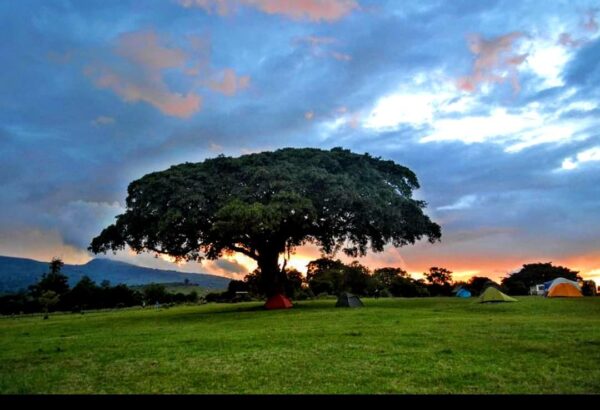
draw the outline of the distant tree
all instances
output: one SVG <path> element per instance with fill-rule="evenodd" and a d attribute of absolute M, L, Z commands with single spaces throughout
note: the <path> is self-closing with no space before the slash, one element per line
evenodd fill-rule
<path fill-rule="evenodd" d="M 253 296 L 258 297 L 263 297 L 265 294 L 267 286 L 265 279 L 260 273 L 260 269 L 255 269 L 254 271 L 248 274 L 244 278 L 244 282 L 248 285 L 248 290 Z"/>
<path fill-rule="evenodd" d="M 198 302 L 199 298 L 197 291 L 194 290 L 188 294 L 186 298 L 186 301 L 189 302 L 194 303 Z"/>
<path fill-rule="evenodd" d="M 50 263 L 50 273 L 52 274 L 56 274 L 60 273 L 63 266 L 64 266 L 64 262 L 59 258 L 58 257 L 54 257 Z"/>
<path fill-rule="evenodd" d="M 450 296 L 452 293 L 452 272 L 448 269 L 437 267 L 431 267 L 428 273 L 423 273 L 429 284 L 428 289 L 432 296 Z"/>
<path fill-rule="evenodd" d="M 89 308 L 91 309 L 100 307 L 101 303 L 101 288 L 97 286 L 91 278 L 87 276 L 83 276 L 80 280 L 65 296 L 65 307 L 73 309 L 73 308 L 84 309 Z"/>
<path fill-rule="evenodd" d="M 227 292 L 233 295 L 237 292 L 240 291 L 249 291 L 249 287 L 247 283 L 245 281 L 239 280 L 231 280 L 228 285 L 228 287 Z"/>
<path fill-rule="evenodd" d="M 388 267 L 380 268 L 374 270 L 372 277 L 375 285 L 379 290 L 385 289 L 389 290 L 392 285 L 397 278 L 408 278 L 408 273 L 404 270 L 400 268 Z"/>
<path fill-rule="evenodd" d="M 597 290 L 596 283 L 592 280 L 584 280 L 582 286 L 582 294 L 585 296 L 596 296 L 597 294 Z"/>
<path fill-rule="evenodd" d="M 32 299 L 28 298 L 27 294 L 23 293 L 19 293 L 15 294 L 10 294 L 4 295 L 0 297 L 0 314 L 6 315 L 11 314 L 16 314 L 22 312 L 28 312 L 35 311 L 35 308 L 32 308 L 31 303 Z"/>
<path fill-rule="evenodd" d="M 288 297 L 295 299 L 299 295 L 302 290 L 302 287 L 304 283 L 304 278 L 302 274 L 297 270 L 292 268 L 290 269 L 286 269 L 285 273 L 286 277 L 285 292 Z"/>
<path fill-rule="evenodd" d="M 367 251 L 382 252 L 387 243 L 399 248 L 425 238 L 433 243 L 441 238 L 441 227 L 424 214 L 425 202 L 413 198 L 413 190 L 420 188 L 417 177 L 411 170 L 392 161 L 374 157 L 368 154 L 356 154 L 340 147 L 329 150 L 285 148 L 272 152 L 264 152 L 233 158 L 221 156 L 198 163 L 180 164 L 163 171 L 147 174 L 129 185 L 125 212 L 93 239 L 89 248 L 94 253 L 122 250 L 127 245 L 136 252 L 147 251 L 189 261 L 213 260 L 236 251 L 256 261 L 265 281 L 268 295 L 282 292 L 285 284 L 285 269 L 279 265 L 280 257 L 307 243 L 314 243 L 324 254 L 331 255 L 340 250 L 352 257 L 365 256 Z"/>
<path fill-rule="evenodd" d="M 133 306 L 140 305 L 143 299 L 143 295 L 124 284 L 119 284 L 109 289 L 109 295 L 110 307 L 127 306 Z M 158 301 L 161 303 L 165 303 L 169 302 L 169 295 L 163 285 L 159 285 L 156 292 L 152 296 L 157 298 L 164 297 L 164 299 Z M 162 286 L 162 291 L 160 290 L 160 286 Z"/>
<path fill-rule="evenodd" d="M 500 289 L 500 285 L 489 278 L 486 277 L 472 276 L 467 283 L 467 286 L 474 296 L 480 295 L 488 286 L 493 286 Z"/>
<path fill-rule="evenodd" d="M 453 292 L 454 292 L 458 289 L 462 288 L 467 289 L 469 289 L 468 284 L 467 282 L 463 281 L 455 281 L 452 283 L 453 287 Z"/>
<path fill-rule="evenodd" d="M 64 264 L 60 258 L 53 258 L 49 265 L 49 272 L 42 275 L 42 276 L 38 283 L 29 287 L 31 294 L 35 297 L 40 297 L 44 292 L 51 291 L 60 297 L 69 291 L 68 277 L 61 273 L 61 269 Z"/>
<path fill-rule="evenodd" d="M 144 300 L 149 304 L 161 303 L 165 303 L 170 301 L 169 295 L 166 290 L 165 286 L 161 284 L 152 283 L 144 287 L 143 294 Z"/>
<path fill-rule="evenodd" d="M 423 274 L 427 280 L 430 284 L 445 285 L 452 283 L 452 272 L 444 268 L 435 267 L 431 267 L 428 273 Z"/>
<path fill-rule="evenodd" d="M 307 276 L 306 281 L 312 292 L 316 295 L 324 293 L 333 294 L 341 291 L 344 280 L 344 275 L 345 265 L 340 259 L 335 260 L 327 258 L 320 258 L 310 262 L 307 266 Z"/>
<path fill-rule="evenodd" d="M 354 261 L 348 265 L 345 265 L 343 271 L 343 282 L 342 287 L 337 291 L 348 291 L 354 294 L 361 295 L 366 295 L 366 291 L 369 287 L 371 279 L 370 271 L 366 266 L 362 265 L 357 261 Z"/>
<path fill-rule="evenodd" d="M 185 294 L 181 292 L 174 293 L 176 294 L 171 295 L 171 300 L 172 302 L 177 304 L 184 303 L 187 301 L 187 298 Z"/>
<path fill-rule="evenodd" d="M 392 295 L 396 297 L 415 297 L 428 296 L 429 293 L 426 289 L 425 285 L 421 282 L 416 281 L 410 277 L 399 276 L 395 278 L 390 286 L 389 290 Z"/>
<path fill-rule="evenodd" d="M 581 277 L 579 276 L 577 271 L 573 271 L 565 267 L 559 266 L 554 266 L 550 263 L 534 263 L 532 264 L 525 264 L 521 270 L 503 278 L 501 283 L 508 293 L 516 295 L 527 295 L 531 286 L 539 284 L 561 277 L 574 281 L 581 281 Z"/>

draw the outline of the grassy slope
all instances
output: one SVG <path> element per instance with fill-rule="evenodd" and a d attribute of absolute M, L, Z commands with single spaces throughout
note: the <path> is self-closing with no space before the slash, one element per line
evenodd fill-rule
<path fill-rule="evenodd" d="M 470 300 L 444 298 L 364 300 L 365 309 L 335 309 L 331 300 L 298 302 L 294 309 L 285 311 L 263 311 L 258 303 L 196 306 L 57 316 L 44 321 L 39 318 L 0 319 L 0 393 L 44 392 L 56 393 L 418 393 L 600 393 L 600 298 L 546 300 L 539 297 L 522 297 L 518 303 L 482 305 Z"/>

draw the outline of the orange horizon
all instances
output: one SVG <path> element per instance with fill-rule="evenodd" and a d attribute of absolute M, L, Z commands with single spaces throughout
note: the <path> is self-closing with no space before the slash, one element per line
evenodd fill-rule
<path fill-rule="evenodd" d="M 373 270 L 385 267 L 398 267 L 404 269 L 415 279 L 423 278 L 423 273 L 433 266 L 442 267 L 452 271 L 454 281 L 468 280 L 471 276 L 484 276 L 497 281 L 508 275 L 521 269 L 524 264 L 550 262 L 555 266 L 563 266 L 575 271 L 585 280 L 593 280 L 600 285 L 600 253 L 594 252 L 555 258 L 541 257 L 495 257 L 483 255 L 467 256 L 456 254 L 450 256 L 412 255 L 410 251 L 400 253 L 398 249 L 391 248 L 381 253 L 371 253 L 361 258 L 350 258 L 340 253 L 333 258 L 349 263 L 355 260 Z M 216 261 L 206 261 L 194 267 L 195 262 L 183 262 L 175 263 L 174 259 L 167 256 L 152 257 L 151 259 L 137 256 L 133 251 L 123 252 L 119 260 L 145 267 L 178 270 L 189 273 L 206 273 L 233 279 L 242 279 L 247 273 L 234 273 L 221 268 Z M 287 262 L 287 266 L 306 274 L 306 266 L 310 261 L 321 258 L 321 254 L 315 246 L 305 246 L 298 249 Z M 234 254 L 220 258 L 244 268 L 249 273 L 257 267 L 255 261 L 241 254 Z M 94 258 L 90 255 L 69 253 L 66 255 L 59 252 L 59 256 L 67 264 L 85 264 Z M 27 251 L 8 256 L 28 258 L 47 263 L 51 258 L 48 252 L 32 257 L 31 252 Z M 159 263 L 163 260 L 167 265 Z"/>

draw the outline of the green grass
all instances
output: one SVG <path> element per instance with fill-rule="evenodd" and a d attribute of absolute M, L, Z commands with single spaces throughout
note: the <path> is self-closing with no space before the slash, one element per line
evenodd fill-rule
<path fill-rule="evenodd" d="M 325 300 L 297 302 L 294 309 L 283 311 L 263 311 L 256 302 L 229 305 L 213 304 L 170 308 L 59 315 L 43 320 L 39 317 L 0 319 L 0 393 L 600 393 L 600 298 L 546 299 L 539 297 L 521 297 L 518 303 L 478 304 L 475 299 L 441 298 L 364 300 L 365 307 L 358 309 L 333 308 L 335 301 Z"/>

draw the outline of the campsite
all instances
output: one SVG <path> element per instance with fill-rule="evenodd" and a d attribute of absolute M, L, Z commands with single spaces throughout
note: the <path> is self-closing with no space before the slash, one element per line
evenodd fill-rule
<path fill-rule="evenodd" d="M 0 319 L 0 393 L 267 393 L 271 394 L 324 393 L 596 393 L 600 392 L 600 297 L 550 299 L 534 296 L 522 296 L 517 303 L 484 304 L 473 298 L 363 298 L 364 308 L 335 308 L 336 299 L 295 302 L 292 309 L 264 310 L 259 302 L 176 307 L 168 309 L 138 309 L 96 313 L 56 315 L 44 322 L 38 317 Z"/>

